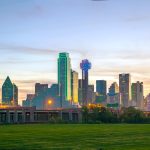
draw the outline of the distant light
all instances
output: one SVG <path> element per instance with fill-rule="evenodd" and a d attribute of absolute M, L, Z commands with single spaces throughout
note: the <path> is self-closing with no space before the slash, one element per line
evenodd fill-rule
<path fill-rule="evenodd" d="M 48 104 L 51 105 L 52 104 L 52 100 L 48 100 Z"/>

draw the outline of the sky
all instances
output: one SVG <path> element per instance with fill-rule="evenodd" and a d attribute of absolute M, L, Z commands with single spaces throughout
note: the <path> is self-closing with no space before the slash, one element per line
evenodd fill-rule
<path fill-rule="evenodd" d="M 27 93 L 34 93 L 34 86 L 36 82 L 52 84 L 53 83 L 57 83 L 57 60 L 59 52 L 69 52 L 73 69 L 79 72 L 79 76 L 81 77 L 81 71 L 79 67 L 81 60 L 86 58 L 90 60 L 92 64 L 89 80 L 90 84 L 95 84 L 95 80 L 107 80 L 108 88 L 112 82 L 118 82 L 118 73 L 130 73 L 132 82 L 140 81 L 144 83 L 144 95 L 148 94 L 150 91 L 150 45 L 150 0 L 107 0 L 103 1 L 83 0 L 0 0 L 0 52 L 1 56 L 0 63 L 0 88 L 8 75 L 9 75 L 11 79 L 19 88 L 19 104 L 25 98 Z"/>

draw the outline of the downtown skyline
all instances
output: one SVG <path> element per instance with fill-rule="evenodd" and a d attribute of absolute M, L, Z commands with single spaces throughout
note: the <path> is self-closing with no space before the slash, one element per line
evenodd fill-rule
<path fill-rule="evenodd" d="M 149 6 L 150 2 L 146 1 L 136 1 L 135 0 L 122 2 L 110 0 L 101 2 L 93 2 L 88 0 L 69 2 L 69 0 L 62 0 L 62 2 L 54 1 L 44 1 L 39 0 L 23 1 L 16 0 L 10 1 L 0 1 L 0 6 L 1 10 L 0 17 L 2 21 L 0 25 L 0 51 L 2 55 L 0 62 L 0 85 L 2 85 L 8 74 L 11 79 L 19 87 L 19 104 L 25 98 L 27 93 L 34 93 L 34 86 L 36 82 L 52 84 L 53 83 L 57 83 L 57 56 L 59 52 L 69 52 L 70 55 L 72 68 L 79 73 L 79 78 L 81 78 L 80 61 L 85 58 L 89 59 L 92 64 L 92 68 L 89 72 L 89 84 L 95 84 L 96 80 L 107 80 L 108 84 L 108 88 L 113 82 L 118 82 L 118 77 L 119 73 L 130 73 L 132 82 L 140 81 L 144 83 L 145 97 L 150 91 L 150 83 L 149 58 L 150 54 L 149 50 L 150 46 L 149 41 L 149 34 L 150 17 L 147 15 L 150 14 Z M 135 1 L 138 5 L 134 5 Z"/>

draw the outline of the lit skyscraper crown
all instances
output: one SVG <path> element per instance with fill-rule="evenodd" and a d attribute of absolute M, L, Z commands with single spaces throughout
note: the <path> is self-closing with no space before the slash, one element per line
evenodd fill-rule
<path fill-rule="evenodd" d="M 86 59 L 82 60 L 82 62 L 80 64 L 80 68 L 85 71 L 89 71 L 87 70 L 91 69 L 91 64 L 88 59 Z"/>

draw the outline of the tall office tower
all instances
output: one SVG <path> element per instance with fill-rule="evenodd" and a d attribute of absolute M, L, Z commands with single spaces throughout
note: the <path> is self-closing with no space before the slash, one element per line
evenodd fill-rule
<path fill-rule="evenodd" d="M 78 104 L 78 73 L 76 71 L 72 71 L 71 74 L 71 89 L 72 93 L 71 91 L 72 95 L 71 93 L 72 97 L 72 101 L 74 104 Z"/>
<path fill-rule="evenodd" d="M 131 90 L 132 88 L 132 106 L 139 107 L 137 108 L 143 109 L 144 98 L 143 97 L 143 82 L 141 82 L 137 81 L 136 83 L 132 83 Z"/>
<path fill-rule="evenodd" d="M 83 62 L 80 63 L 80 67 L 82 70 L 82 102 L 83 100 L 82 104 L 84 105 L 87 105 L 88 103 L 88 70 L 91 69 L 91 62 L 90 64 L 89 60 L 85 59 L 81 61 Z"/>
<path fill-rule="evenodd" d="M 104 105 L 106 104 L 107 94 L 107 82 L 104 80 L 96 80 L 96 92 L 97 94 L 96 99 L 96 103 L 100 103 Z"/>
<path fill-rule="evenodd" d="M 78 87 L 79 85 L 78 90 L 78 100 L 80 105 L 82 105 L 82 79 L 79 79 L 78 82 Z"/>
<path fill-rule="evenodd" d="M 2 87 L 2 103 L 5 104 L 15 106 L 19 105 L 18 104 L 18 89 L 16 85 L 12 83 L 9 77 L 7 77 Z"/>
<path fill-rule="evenodd" d="M 112 94 L 120 93 L 119 92 L 119 87 L 117 83 L 115 82 L 113 83 L 112 83 L 109 89 L 109 93 Z"/>
<path fill-rule="evenodd" d="M 130 74 L 119 74 L 119 90 L 121 98 L 121 106 L 123 107 L 127 107 L 131 105 L 130 102 L 131 104 L 131 83 Z"/>
<path fill-rule="evenodd" d="M 150 111 L 150 92 L 146 97 L 146 106 L 145 110 L 148 111 Z"/>
<path fill-rule="evenodd" d="M 96 98 L 96 93 L 94 91 L 94 85 L 88 85 L 88 104 L 94 103 Z"/>
<path fill-rule="evenodd" d="M 58 78 L 59 90 L 61 101 L 61 106 L 62 108 L 64 104 L 65 105 L 67 102 L 71 101 L 71 61 L 69 55 L 70 54 L 63 52 L 65 53 L 59 53 L 58 64 Z"/>
<path fill-rule="evenodd" d="M 48 84 L 44 84 L 36 83 L 35 86 L 35 95 L 37 96 L 41 96 L 45 95 L 46 96 L 48 88 Z"/>
<path fill-rule="evenodd" d="M 100 95 L 106 95 L 107 93 L 107 84 L 105 80 L 96 80 L 96 92 Z"/>
<path fill-rule="evenodd" d="M 107 107 L 110 107 L 114 109 L 118 109 L 120 106 L 120 98 L 119 87 L 117 83 L 115 82 L 113 83 L 112 83 L 109 89 L 109 93 L 107 95 Z"/>
<path fill-rule="evenodd" d="M 14 83 L 13 86 L 13 94 L 14 106 L 17 106 L 18 104 L 18 88 Z"/>

